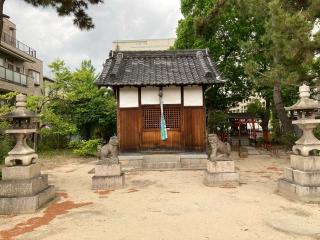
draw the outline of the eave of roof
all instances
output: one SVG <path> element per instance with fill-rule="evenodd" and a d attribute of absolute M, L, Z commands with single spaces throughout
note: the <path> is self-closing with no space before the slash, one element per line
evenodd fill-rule
<path fill-rule="evenodd" d="M 199 49 L 195 49 L 193 50 L 161 51 L 117 51 L 111 52 L 109 57 L 104 64 L 103 70 L 96 82 L 97 85 L 102 86 L 147 86 L 184 85 L 205 85 L 220 84 L 226 81 L 218 71 L 207 50 Z"/>

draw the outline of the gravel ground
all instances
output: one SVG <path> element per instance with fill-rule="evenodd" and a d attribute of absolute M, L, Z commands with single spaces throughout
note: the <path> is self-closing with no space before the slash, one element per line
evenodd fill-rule
<path fill-rule="evenodd" d="M 43 168 L 49 175 L 50 182 L 56 186 L 59 197 L 56 201 L 37 213 L 13 216 L 0 216 L 0 236 L 4 239 L 23 239 L 27 240 L 48 239 L 75 239 L 79 240 L 100 239 L 122 240 L 129 239 L 145 240 L 176 239 L 186 240 L 191 239 L 198 240 L 202 239 L 227 240 L 261 239 L 265 240 L 290 239 L 320 239 L 320 206 L 316 204 L 306 204 L 290 201 L 276 194 L 277 179 L 281 176 L 282 168 L 289 165 L 288 157 L 275 158 L 265 155 L 251 155 L 245 159 L 240 159 L 233 153 L 237 168 L 240 173 L 241 186 L 237 188 L 210 188 L 202 185 L 203 171 L 153 171 L 131 172 L 126 174 L 126 187 L 120 190 L 95 192 L 90 189 L 92 175 L 87 173 L 95 166 L 93 159 L 79 159 L 63 157 L 58 161 L 52 162 L 55 158 L 41 161 Z"/>

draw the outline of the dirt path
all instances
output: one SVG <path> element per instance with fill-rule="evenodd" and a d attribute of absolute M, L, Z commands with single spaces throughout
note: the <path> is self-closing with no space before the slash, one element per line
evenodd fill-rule
<path fill-rule="evenodd" d="M 320 205 L 310 205 L 292 202 L 274 193 L 276 189 L 276 181 L 281 174 L 283 166 L 288 165 L 288 160 L 256 155 L 244 160 L 237 160 L 236 164 L 240 172 L 241 184 L 240 188 L 209 188 L 202 185 L 203 171 L 130 172 L 126 176 L 126 187 L 120 190 L 95 192 L 90 189 L 91 177 L 88 173 L 94 166 L 94 162 L 72 162 L 60 167 L 48 170 L 50 181 L 55 184 L 61 197 L 57 204 L 68 208 L 56 210 L 51 207 L 36 214 L 0 217 L 0 234 L 8 239 L 9 233 L 17 233 L 12 239 L 36 240 L 41 239 L 78 239 L 109 239 L 113 240 L 128 239 L 150 240 L 165 239 L 197 240 L 202 239 L 227 240 L 261 239 L 265 240 L 286 239 L 320 239 Z M 47 217 L 49 211 L 50 219 L 39 224 L 39 219 Z M 18 227 L 24 227 L 25 233 Z"/>

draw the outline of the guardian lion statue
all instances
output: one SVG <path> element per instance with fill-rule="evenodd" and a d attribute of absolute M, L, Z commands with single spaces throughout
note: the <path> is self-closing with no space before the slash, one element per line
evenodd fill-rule
<path fill-rule="evenodd" d="M 98 147 L 98 156 L 100 164 L 109 164 L 107 165 L 118 164 L 119 162 L 119 157 L 118 159 L 119 149 L 118 151 L 119 143 L 118 138 L 115 136 L 114 136 L 110 138 L 108 143 L 103 146 Z"/>
<path fill-rule="evenodd" d="M 209 150 L 209 155 L 208 153 L 209 159 L 210 161 L 214 161 L 218 159 L 224 158 L 228 158 L 231 152 L 231 147 L 229 143 L 224 143 L 220 140 L 216 134 L 208 134 Z"/>

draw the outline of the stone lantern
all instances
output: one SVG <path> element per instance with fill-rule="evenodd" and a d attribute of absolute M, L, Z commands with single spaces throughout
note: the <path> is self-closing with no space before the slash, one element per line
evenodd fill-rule
<path fill-rule="evenodd" d="M 313 131 L 320 122 L 316 117 L 317 114 L 320 109 L 320 104 L 316 101 L 310 98 L 310 87 L 305 84 L 299 87 L 300 99 L 297 103 L 285 109 L 292 112 L 298 117 L 292 123 L 298 126 L 303 132 L 302 136 L 295 143 L 293 147 L 293 153 L 290 157 L 290 167 L 284 169 L 284 176 L 279 180 L 278 187 L 279 193 L 291 198 L 307 202 L 320 202 L 320 158 L 319 154 L 320 150 L 320 141 L 313 135 Z"/>
<path fill-rule="evenodd" d="M 27 145 L 27 139 L 34 133 L 36 133 L 36 123 L 33 121 L 37 118 L 36 114 L 26 109 L 26 96 L 22 94 L 16 95 L 16 108 L 10 113 L 7 116 L 13 127 L 5 131 L 7 132 L 5 133 L 13 135 L 16 139 L 16 144 L 5 159 L 5 165 L 2 169 L 2 181 L 0 181 L 0 214 L 7 214 L 30 213 L 34 212 L 49 201 L 55 197 L 55 190 L 54 186 L 48 184 L 48 176 L 45 174 L 41 174 L 40 166 L 37 162 L 38 156 L 34 149 L 33 149 Z"/>
<path fill-rule="evenodd" d="M 7 118 L 12 122 L 12 128 L 6 130 L 6 133 L 14 136 L 16 140 L 16 144 L 14 148 L 10 151 L 5 159 L 5 166 L 14 166 L 19 165 L 26 166 L 36 162 L 39 156 L 36 154 L 34 149 L 30 148 L 27 144 L 27 140 L 31 134 L 36 133 L 36 126 L 34 121 L 37 115 L 26 108 L 26 96 L 22 94 L 16 95 L 16 108 L 12 112 L 7 115 Z"/>

